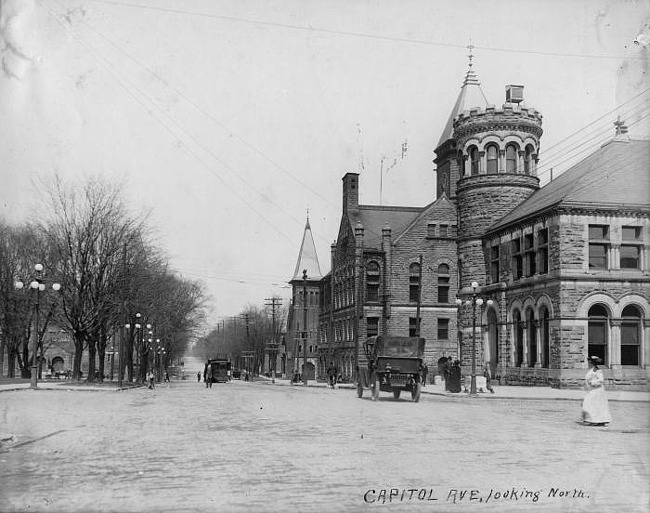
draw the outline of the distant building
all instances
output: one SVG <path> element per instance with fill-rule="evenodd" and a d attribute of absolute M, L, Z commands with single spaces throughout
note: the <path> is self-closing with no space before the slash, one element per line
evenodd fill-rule
<path fill-rule="evenodd" d="M 286 371 L 289 376 L 305 372 L 308 379 L 316 379 L 317 373 L 317 342 L 319 303 L 319 286 L 322 276 L 309 221 L 307 218 L 300 250 L 293 276 L 289 283 L 292 287 L 292 298 L 288 313 L 286 345 Z"/>

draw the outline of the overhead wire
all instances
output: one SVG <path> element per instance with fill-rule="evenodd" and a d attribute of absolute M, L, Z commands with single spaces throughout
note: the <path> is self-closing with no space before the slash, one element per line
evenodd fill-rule
<path fill-rule="evenodd" d="M 267 154 L 220 121 L 213 115 L 184 94 L 181 90 L 171 84 L 157 73 L 108 37 L 86 20 L 82 22 L 91 29 L 111 45 L 117 49 L 153 77 L 182 98 L 190 105 L 244 145 L 257 153 L 274 167 L 292 179 L 311 193 L 320 198 L 329 205 L 338 209 L 338 207 L 322 194 L 301 180 L 292 173 L 284 168 Z"/>
<path fill-rule="evenodd" d="M 137 101 L 145 110 L 150 115 L 174 137 L 174 140 L 178 140 L 178 135 L 171 130 L 156 114 L 137 97 L 110 68 L 114 67 L 100 55 L 96 51 L 91 45 L 63 23 L 53 11 L 41 0 L 41 3 L 56 21 L 77 40 L 81 42 L 98 58 L 104 63 L 102 65 L 127 93 Z M 198 154 L 186 145 L 182 147 L 191 154 L 210 174 L 214 176 L 223 184 L 241 201 L 254 213 L 268 224 L 279 234 L 293 244 L 295 241 L 283 232 L 264 215 L 246 200 L 205 162 Z M 154 106 L 166 116 L 200 147 L 214 158 L 225 168 L 232 172 L 233 174 L 255 190 L 255 188 L 235 172 L 232 168 L 213 152 L 200 143 L 195 137 L 188 132 L 176 121 L 154 103 Z M 148 97 L 135 84 L 129 83 L 144 98 Z M 286 212 L 283 208 L 276 205 L 279 209 L 283 211 L 297 222 L 302 223 L 302 221 L 295 218 Z M 274 204 L 269 198 L 259 193 L 264 197 Z"/>
<path fill-rule="evenodd" d="M 109 0 L 94 0 L 95 2 L 161 12 L 169 14 L 179 14 L 204 18 L 275 27 L 280 28 L 313 32 L 335 35 L 375 39 L 380 40 L 433 46 L 449 48 L 466 49 L 467 44 L 447 43 L 420 39 L 392 36 L 323 28 L 252 19 L 194 11 L 131 3 L 123 1 Z M 619 60 L 627 57 L 619 55 L 585 54 L 576 53 L 554 52 L 494 47 L 474 45 L 473 48 L 488 51 L 559 57 L 593 58 L 602 59 L 615 59 Z M 643 59 L 643 57 L 628 56 L 632 59 Z"/>

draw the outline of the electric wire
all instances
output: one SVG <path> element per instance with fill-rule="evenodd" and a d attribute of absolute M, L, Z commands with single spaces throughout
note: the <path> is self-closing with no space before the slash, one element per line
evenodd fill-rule
<path fill-rule="evenodd" d="M 104 58 L 97 54 L 93 47 L 60 20 L 46 4 L 41 0 L 41 4 L 45 7 L 53 18 L 78 41 L 82 43 L 97 57 L 106 63 L 102 65 L 127 93 L 139 103 L 147 113 L 169 132 L 175 140 L 179 139 L 178 135 L 171 130 L 168 125 L 147 106 L 135 95 L 129 89 L 123 82 L 109 67 L 113 67 Z M 209 173 L 215 177 L 222 183 L 246 206 L 266 223 L 272 227 L 277 233 L 292 243 L 295 243 L 288 235 L 278 229 L 270 220 L 247 201 L 203 160 L 198 154 L 186 145 L 182 147 L 193 156 Z M 210 150 L 208 150 L 166 113 L 161 111 L 164 115 L 168 117 L 200 147 L 206 151 L 227 169 L 237 176 L 238 174 Z M 137 86 L 131 85 L 141 95 L 146 98 L 147 97 Z M 302 223 L 302 221 L 288 215 L 297 222 Z M 154 104 L 155 108 L 161 109 Z M 243 181 L 248 184 L 245 180 L 239 177 Z M 279 209 L 285 211 L 280 206 Z"/>
<path fill-rule="evenodd" d="M 168 14 L 176 14 L 243 23 L 275 27 L 280 28 L 361 38 L 367 38 L 385 41 L 407 43 L 449 48 L 467 49 L 467 45 L 451 43 L 436 42 L 428 40 L 393 36 L 386 36 L 382 35 L 333 29 L 319 28 L 311 26 L 304 26 L 285 23 L 249 19 L 232 16 L 212 14 L 180 9 L 167 8 L 109 0 L 94 0 L 100 3 L 108 4 L 161 12 Z M 559 57 L 593 58 L 602 59 L 615 59 L 620 60 L 625 58 L 643 61 L 644 57 L 571 53 L 538 51 L 473 45 L 473 48 L 487 51 Z"/>

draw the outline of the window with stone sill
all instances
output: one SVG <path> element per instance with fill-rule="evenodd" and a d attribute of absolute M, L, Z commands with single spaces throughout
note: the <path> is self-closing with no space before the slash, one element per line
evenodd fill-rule
<path fill-rule="evenodd" d="M 589 225 L 588 232 L 589 236 L 588 255 L 590 269 L 609 269 L 609 251 L 610 247 L 609 234 L 609 226 L 605 225 Z"/>
<path fill-rule="evenodd" d="M 442 238 L 446 238 L 449 236 L 448 225 L 444 224 L 441 224 L 440 227 L 440 237 Z"/>
<path fill-rule="evenodd" d="M 439 303 L 449 303 L 449 283 L 450 285 L 449 266 L 446 264 L 440 264 L 438 267 L 438 284 L 437 293 L 438 297 L 437 299 Z"/>
<path fill-rule="evenodd" d="M 518 149 L 514 144 L 510 144 L 506 146 L 506 173 L 518 173 L 517 164 L 517 157 Z"/>
<path fill-rule="evenodd" d="M 409 337 L 416 337 L 417 335 L 417 318 L 411 317 L 409 319 Z"/>
<path fill-rule="evenodd" d="M 641 251 L 643 243 L 641 227 L 635 226 L 622 226 L 622 242 L 620 250 L 620 269 L 640 269 L 641 255 Z"/>
<path fill-rule="evenodd" d="M 417 303 L 420 298 L 420 265 L 417 263 L 412 263 L 409 268 L 409 302 L 413 303 Z"/>
<path fill-rule="evenodd" d="M 623 308 L 620 332 L 621 337 L 620 358 L 621 365 L 632 366 L 638 366 L 640 363 L 640 341 L 642 337 L 642 333 L 641 314 L 639 309 L 631 304 Z"/>
<path fill-rule="evenodd" d="M 379 334 L 379 318 L 377 317 L 368 317 L 366 321 L 367 323 L 367 337 L 376 336 Z"/>
<path fill-rule="evenodd" d="M 449 336 L 449 319 L 443 318 L 439 318 L 438 320 L 437 335 L 438 340 L 448 340 Z"/>
<path fill-rule="evenodd" d="M 496 245 L 490 248 L 490 271 L 492 283 L 498 283 L 500 279 L 500 249 L 498 245 Z"/>
<path fill-rule="evenodd" d="M 527 175 L 531 175 L 533 171 L 533 147 L 529 145 L 525 148 L 524 167 L 524 173 Z"/>
<path fill-rule="evenodd" d="M 479 162 L 480 158 L 478 148 L 473 147 L 469 150 L 470 166 L 471 175 L 474 176 L 479 174 L 479 167 L 480 169 Z"/>
<path fill-rule="evenodd" d="M 609 326 L 609 312 L 603 305 L 597 304 L 590 308 L 588 314 L 588 357 L 592 356 L 596 356 L 601 359 L 603 366 L 608 366 L 609 362 L 607 356 L 608 352 Z"/>
<path fill-rule="evenodd" d="M 487 147 L 487 174 L 498 174 L 498 150 L 497 145 L 491 144 Z"/>
<path fill-rule="evenodd" d="M 517 238 L 511 241 L 511 251 L 512 255 L 511 262 L 511 267 L 513 279 L 519 279 L 523 277 L 523 258 L 522 247 L 520 238 Z"/>
<path fill-rule="evenodd" d="M 538 274 L 547 274 L 549 269 L 548 256 L 548 228 L 543 228 L 545 229 L 540 229 L 537 233 L 537 241 L 538 247 L 537 251 L 538 265 Z"/>
<path fill-rule="evenodd" d="M 527 277 L 533 276 L 536 272 L 536 254 L 534 244 L 534 236 L 532 233 L 524 236 L 524 253 L 525 269 L 525 273 Z"/>
<path fill-rule="evenodd" d="M 373 261 L 368 263 L 366 267 L 366 301 L 371 302 L 375 302 L 379 301 L 380 270 L 380 267 L 378 263 Z"/>

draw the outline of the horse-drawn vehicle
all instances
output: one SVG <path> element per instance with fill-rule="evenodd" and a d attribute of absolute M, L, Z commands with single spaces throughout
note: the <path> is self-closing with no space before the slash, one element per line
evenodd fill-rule
<path fill-rule="evenodd" d="M 362 397 L 364 388 L 370 388 L 372 400 L 377 400 L 380 391 L 392 392 L 395 399 L 399 399 L 401 392 L 406 391 L 411 393 L 411 399 L 416 402 L 420 400 L 425 342 L 424 338 L 416 337 L 374 336 L 368 338 L 363 346 L 367 361 L 367 367 L 360 367 L 358 371 L 357 390 L 358 397 Z"/>

